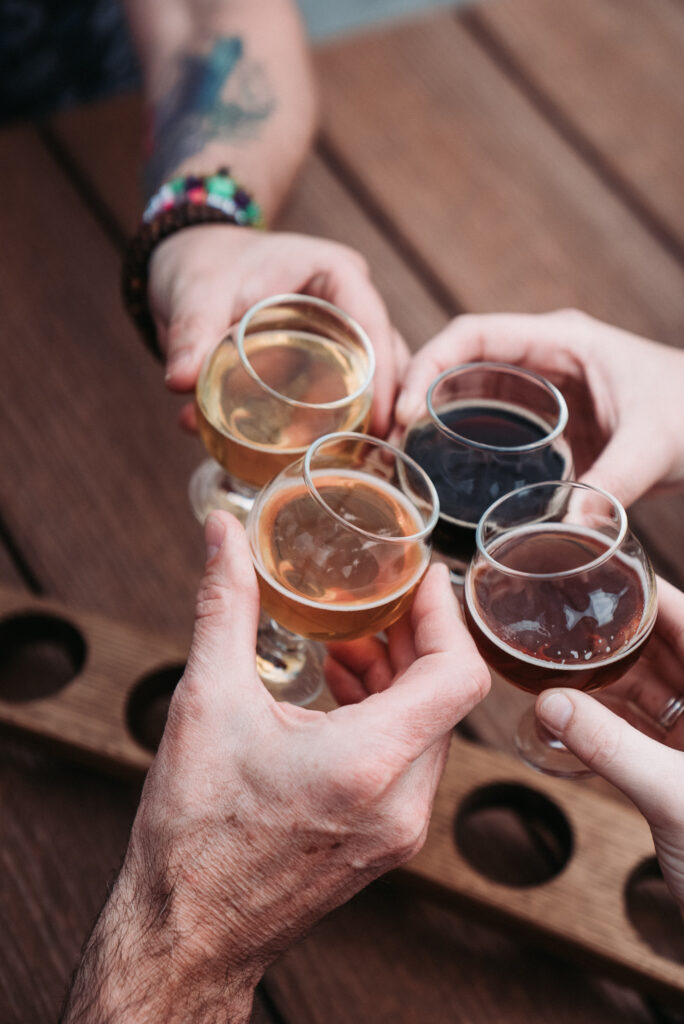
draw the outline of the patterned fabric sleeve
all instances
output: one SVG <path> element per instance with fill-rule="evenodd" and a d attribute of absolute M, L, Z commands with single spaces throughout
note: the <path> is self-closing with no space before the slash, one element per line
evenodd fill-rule
<path fill-rule="evenodd" d="M 0 7 L 0 121 L 38 117 L 69 105 L 91 101 L 119 91 L 135 88 L 139 80 L 138 68 L 126 25 L 125 15 L 118 0 L 2 0 Z"/>

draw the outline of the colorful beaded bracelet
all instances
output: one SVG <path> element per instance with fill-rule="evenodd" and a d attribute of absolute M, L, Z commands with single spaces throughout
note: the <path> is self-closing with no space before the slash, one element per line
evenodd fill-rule
<path fill-rule="evenodd" d="M 188 227 L 213 223 L 253 227 L 263 227 L 261 211 L 248 192 L 233 179 L 226 168 L 220 168 L 215 174 L 203 177 L 191 175 L 176 178 L 163 185 L 148 202 L 139 230 L 129 243 L 125 252 L 122 270 L 122 294 L 125 307 L 147 345 L 157 356 L 161 358 L 154 321 L 148 305 L 148 271 L 150 258 L 157 245 L 174 233 Z"/>
<path fill-rule="evenodd" d="M 143 223 L 149 223 L 161 212 L 188 204 L 211 206 L 234 218 L 235 223 L 246 226 L 262 227 L 262 218 L 261 211 L 248 192 L 231 177 L 227 168 L 220 168 L 215 174 L 203 177 L 192 175 L 177 177 L 162 185 L 149 201 L 143 214 Z"/>

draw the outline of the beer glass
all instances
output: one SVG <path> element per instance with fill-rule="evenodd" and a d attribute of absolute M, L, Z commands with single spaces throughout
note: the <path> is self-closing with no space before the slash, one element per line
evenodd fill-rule
<path fill-rule="evenodd" d="M 477 550 L 467 570 L 464 589 L 466 620 L 480 652 L 492 669 L 513 685 L 535 695 L 550 687 L 562 686 L 593 692 L 607 686 L 622 676 L 638 658 L 653 628 L 657 610 L 655 574 L 643 547 L 629 529 L 625 510 L 611 494 L 584 484 L 568 482 L 545 482 L 518 489 L 494 502 L 480 520 L 476 533 Z M 532 707 L 520 722 L 514 742 L 522 759 L 544 773 L 571 778 L 592 773 L 538 722 Z"/>
<path fill-rule="evenodd" d="M 280 626 L 301 637 L 320 642 L 352 639 L 381 632 L 408 609 L 430 561 L 429 537 L 438 517 L 439 505 L 435 488 L 424 471 L 409 457 L 386 442 L 353 432 L 340 432 L 314 441 L 304 456 L 280 472 L 258 495 L 247 518 L 247 532 L 259 582 L 263 609 L 279 626 L 260 638 L 260 672 L 264 678 L 269 657 L 279 658 L 278 637 Z M 308 667 L 304 664 L 301 669 L 293 668 L 291 683 L 294 693 L 299 685 L 307 685 Z"/>

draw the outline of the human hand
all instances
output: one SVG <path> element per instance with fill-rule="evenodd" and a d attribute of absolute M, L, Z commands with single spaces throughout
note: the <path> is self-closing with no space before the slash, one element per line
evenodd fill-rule
<path fill-rule="evenodd" d="M 218 343 L 232 324 L 236 323 L 253 304 L 273 294 L 299 292 L 326 299 L 352 316 L 367 331 L 377 357 L 371 430 L 383 437 L 388 428 L 397 385 L 409 360 L 405 344 L 390 323 L 384 303 L 370 281 L 365 261 L 356 251 L 333 241 L 289 233 L 267 232 L 227 225 L 206 225 L 186 229 L 167 239 L 155 250 L 150 263 L 149 298 L 161 348 L 167 359 L 167 384 L 172 390 L 184 392 L 193 390 L 204 358 Z M 193 425 L 189 412 L 184 413 L 184 426 Z"/>
<path fill-rule="evenodd" d="M 577 474 L 584 482 L 606 489 L 627 505 L 657 485 L 660 489 L 684 485 L 684 438 L 681 428 L 681 397 L 684 392 L 684 352 L 639 337 L 575 311 L 563 310 L 543 315 L 496 314 L 459 316 L 414 356 L 406 371 L 395 411 L 397 422 L 407 427 L 424 407 L 426 391 L 435 377 L 447 367 L 480 360 L 512 362 L 542 374 L 559 387 L 567 401 L 570 414 L 566 436 L 572 448 Z"/>
<path fill-rule="evenodd" d="M 256 674 L 255 651 L 259 604 L 255 575 L 244 533 L 230 516 L 216 511 L 207 521 L 208 562 L 199 592 L 194 637 L 185 673 L 174 694 L 162 743 L 148 775 L 121 875 L 87 948 L 69 1006 L 79 1006 L 90 977 L 106 973 L 106 1006 L 117 1008 L 106 1020 L 247 1021 L 254 986 L 268 963 L 330 909 L 339 905 L 377 876 L 414 855 L 424 840 L 434 795 L 446 759 L 451 729 L 487 692 L 490 677 L 460 617 L 444 566 L 432 566 L 418 589 L 412 610 L 395 630 L 396 677 L 390 687 L 360 703 L 325 713 L 274 702 Z M 82 1019 L 74 1013 L 64 1024 Z"/>
<path fill-rule="evenodd" d="M 642 728 L 637 729 L 596 699 L 578 691 L 556 689 L 545 691 L 537 700 L 536 711 L 541 722 L 590 768 L 610 781 L 632 799 L 650 825 L 658 857 L 666 883 L 684 913 L 684 797 L 680 780 L 684 771 L 684 717 L 679 714 L 684 706 L 684 594 L 659 579 L 659 611 L 653 634 L 640 659 L 621 681 L 606 690 L 606 705 L 614 693 L 634 704 L 634 719 Z M 644 726 L 651 735 L 644 735 Z"/>

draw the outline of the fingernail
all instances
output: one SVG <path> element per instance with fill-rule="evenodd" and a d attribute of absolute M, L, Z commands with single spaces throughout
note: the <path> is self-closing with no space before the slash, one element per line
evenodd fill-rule
<path fill-rule="evenodd" d="M 567 724 L 573 712 L 573 705 L 569 698 L 562 693 L 554 692 L 543 698 L 537 709 L 538 716 L 550 731 L 556 733 L 561 733 Z"/>
<path fill-rule="evenodd" d="M 169 357 L 165 373 L 165 380 L 168 381 L 174 377 L 178 372 L 190 362 L 192 354 L 189 350 L 180 350 Z"/>
<path fill-rule="evenodd" d="M 214 516 L 210 515 L 205 522 L 205 540 L 206 562 L 210 562 L 220 549 L 224 539 L 225 533 L 225 527 L 222 521 Z"/>

